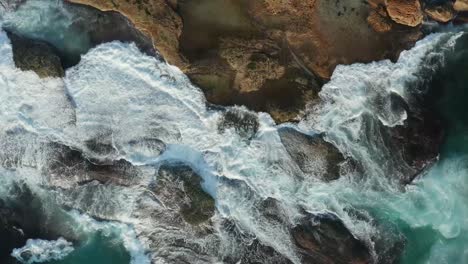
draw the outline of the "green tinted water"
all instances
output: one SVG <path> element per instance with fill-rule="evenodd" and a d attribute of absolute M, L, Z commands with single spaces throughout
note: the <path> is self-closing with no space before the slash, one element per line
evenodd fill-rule
<path fill-rule="evenodd" d="M 121 237 L 104 235 L 101 231 L 92 235 L 86 242 L 81 245 L 75 246 L 75 250 L 63 259 L 62 260 L 46 262 L 46 263 L 51 264 L 122 264 L 126 264 L 130 263 L 130 256 L 124 247 Z"/>
<path fill-rule="evenodd" d="M 382 205 L 374 212 L 383 223 L 387 223 L 395 228 L 406 238 L 405 249 L 400 262 L 409 264 L 426 263 L 451 263 L 468 263 L 468 101 L 468 36 L 464 35 L 458 40 L 454 51 L 447 54 L 447 65 L 437 73 L 434 80 L 431 84 L 431 90 L 434 94 L 435 100 L 435 107 L 445 122 L 446 130 L 445 142 L 441 150 L 440 161 L 423 178 L 401 195 L 390 195 L 381 200 Z"/>

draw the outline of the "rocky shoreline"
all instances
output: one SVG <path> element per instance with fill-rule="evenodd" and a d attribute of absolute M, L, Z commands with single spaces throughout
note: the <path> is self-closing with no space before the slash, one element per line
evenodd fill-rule
<path fill-rule="evenodd" d="M 463 1 L 442 1 L 422 2 L 415 0 L 323 1 L 304 1 L 294 0 L 272 1 L 235 1 L 215 2 L 207 0 L 199 1 L 169 1 L 165 0 L 151 1 L 128 1 L 66 0 L 72 3 L 88 5 L 104 11 L 116 11 L 124 15 L 142 32 L 151 37 L 154 46 L 166 60 L 182 69 L 204 92 L 208 101 L 219 105 L 245 105 L 253 110 L 269 112 L 278 122 L 293 121 L 304 108 L 305 103 L 316 100 L 322 83 L 329 79 L 336 65 L 387 59 L 395 60 L 401 51 L 409 48 L 422 37 L 421 26 L 424 21 L 432 20 L 444 23 L 454 20 L 463 20 Z"/>
<path fill-rule="evenodd" d="M 138 31 L 122 38 L 117 37 L 129 27 L 119 27 L 110 33 L 100 23 L 92 33 L 94 44 L 115 40 L 135 41 L 139 39 L 143 49 L 151 50 L 146 39 L 139 32 L 149 37 L 154 47 L 168 62 L 177 66 L 196 84 L 203 90 L 209 103 L 223 105 L 241 104 L 257 111 L 267 111 L 278 122 L 294 121 L 307 104 L 319 100 L 317 95 L 323 83 L 329 79 L 336 65 L 387 59 L 395 60 L 401 51 L 410 47 L 423 36 L 422 23 L 429 20 L 443 23 L 463 21 L 468 5 L 465 1 L 434 1 L 427 3 L 416 0 L 322 1 L 318 0 L 246 1 L 226 1 L 221 4 L 208 0 L 193 1 L 183 0 L 111 0 L 65 0 L 71 3 L 95 7 L 110 16 L 106 27 L 125 22 L 118 13 L 124 15 Z M 290 259 L 245 231 L 230 219 L 219 217 L 214 199 L 203 189 L 201 176 L 186 164 L 164 164 L 156 170 L 158 182 L 148 186 L 137 205 L 134 216 L 152 223 L 138 234 L 148 240 L 155 254 L 176 262 L 191 262 L 187 257 L 196 256 L 202 262 L 209 262 L 214 257 L 228 263 L 255 261 L 259 263 L 291 263 Z M 137 188 L 145 168 L 136 166 L 125 160 L 102 160 L 98 157 L 113 157 L 113 148 L 102 137 L 86 142 L 86 149 L 77 149 L 55 142 L 46 146 L 51 160 L 44 168 L 50 187 L 59 189 L 73 201 L 78 193 L 91 194 L 98 188 Z M 266 198 L 256 205 L 262 218 L 284 227 L 296 252 L 304 263 L 370 263 L 374 261 L 370 247 L 351 233 L 343 222 L 334 213 L 314 214 L 304 211 L 297 214 L 297 219 L 286 219 L 282 211 L 285 205 L 271 198 Z M 405 125 L 390 129 L 382 125 L 382 130 L 389 134 L 389 144 L 397 147 L 415 175 L 436 159 L 443 136 L 441 125 L 427 108 L 426 102 L 418 102 L 418 111 L 411 110 L 403 99 L 395 95 L 393 105 L 406 109 L 409 115 Z M 290 128 L 280 128 L 278 135 L 287 152 L 303 173 L 310 175 L 321 175 L 320 181 L 331 182 L 340 178 L 341 165 L 355 166 L 321 135 L 310 136 Z M 23 70 L 34 70 L 41 78 L 64 76 L 63 55 L 50 44 L 10 33 L 16 66 Z M 220 133 L 231 128 L 248 141 L 256 135 L 259 125 L 257 116 L 228 110 L 217 127 Z M 164 141 L 150 138 L 130 143 L 148 149 L 158 155 L 165 151 Z M 9 234 L 13 222 L 18 221 L 13 213 L 12 219 L 5 218 L 1 232 L 21 241 L 11 247 L 23 244 L 27 235 Z M 229 186 L 241 185 L 247 196 L 256 195 L 245 182 L 220 177 Z M 221 235 L 238 247 L 232 252 L 223 252 Z M 187 256 L 170 252 L 171 248 L 185 248 Z M 402 183 L 409 184 L 415 176 L 410 174 Z M 14 169 L 16 162 L 0 160 Z M 77 208 L 86 212 L 86 205 L 73 204 Z M 105 218 L 110 216 L 90 211 L 92 215 Z M 165 245 L 166 251 L 160 251 L 160 245 Z M 318 160 L 322 166 L 314 167 Z"/>

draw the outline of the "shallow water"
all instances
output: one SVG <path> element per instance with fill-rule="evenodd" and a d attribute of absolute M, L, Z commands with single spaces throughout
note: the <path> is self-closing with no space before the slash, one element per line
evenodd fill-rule
<path fill-rule="evenodd" d="M 147 186 L 157 184 L 157 170 L 165 161 L 179 161 L 189 165 L 203 178 L 203 189 L 215 199 L 217 209 L 212 221 L 219 224 L 224 218 L 234 222 L 242 231 L 253 236 L 297 264 L 300 260 L 287 229 L 265 217 L 257 206 L 268 197 L 278 200 L 290 225 L 295 224 L 302 210 L 313 213 L 331 212 L 339 216 L 355 236 L 366 242 L 373 251 L 376 263 L 467 263 L 467 209 L 465 203 L 468 193 L 466 160 L 468 147 L 466 135 L 468 124 L 464 111 L 466 72 L 466 36 L 451 32 L 430 35 L 402 55 L 397 63 L 387 61 L 338 67 L 329 83 L 324 86 L 320 95 L 324 103 L 307 109 L 306 117 L 298 124 L 285 124 L 277 126 L 268 114 L 250 112 L 244 108 L 207 108 L 203 94 L 178 69 L 159 60 L 141 53 L 135 45 L 115 42 L 100 45 L 84 54 L 78 64 L 67 71 L 63 79 L 40 79 L 34 72 L 22 72 L 13 65 L 11 45 L 5 33 L 0 32 L 0 120 L 0 157 L 15 155 L 2 161 L 2 167 L 14 167 L 0 170 L 2 175 L 9 175 L 13 182 L 22 179 L 40 193 L 50 208 L 73 208 L 81 211 L 66 211 L 76 224 L 79 239 L 71 241 L 74 249 L 61 259 L 51 263 L 149 263 L 150 258 L 159 263 L 184 255 L 196 262 L 216 262 L 227 252 L 237 254 L 237 247 L 226 233 L 216 229 L 215 236 L 203 240 L 192 236 L 180 227 L 166 227 L 170 219 L 153 219 L 140 210 L 141 204 L 158 208 L 147 195 Z M 408 100 L 419 93 L 415 89 L 427 76 L 420 74 L 429 67 L 435 72 L 430 91 L 438 94 L 435 106 L 447 122 L 448 130 L 445 144 L 439 162 L 412 184 L 403 189 L 398 181 L 408 169 L 401 159 L 383 145 L 384 136 L 371 129 L 374 124 L 393 126 L 401 124 L 407 116 L 406 110 L 386 104 L 393 92 Z M 336 181 L 322 182 L 317 175 L 305 175 L 291 158 L 280 139 L 278 129 L 286 126 L 311 134 L 321 132 L 346 155 L 355 159 L 363 167 L 364 174 L 354 171 L 346 173 Z M 47 147 L 50 142 L 56 142 L 81 150 L 92 160 L 127 160 L 142 170 L 129 186 L 109 185 L 74 185 L 74 179 L 56 177 L 47 165 L 51 155 Z M 218 129 L 226 109 L 249 113 L 259 119 L 258 131 L 248 140 L 234 128 Z M 25 25 L 16 29 L 25 32 L 42 32 L 49 21 L 39 19 L 42 23 L 24 23 L 24 17 L 50 11 L 46 5 L 17 11 L 5 17 L 10 24 Z M 149 139 L 165 142 L 165 150 L 161 153 L 134 143 Z M 169 241 L 179 238 L 181 233 L 187 241 L 196 245 L 199 251 L 173 246 Z M 67 32 L 68 20 L 57 20 L 52 32 Z M 89 141 L 111 142 L 108 148 L 90 147 Z M 49 42 L 61 41 L 43 34 Z M 77 45 L 85 50 L 90 47 L 77 41 Z M 99 223 L 87 215 L 107 220 Z M 0 197 L 10 194 L 0 188 Z"/>

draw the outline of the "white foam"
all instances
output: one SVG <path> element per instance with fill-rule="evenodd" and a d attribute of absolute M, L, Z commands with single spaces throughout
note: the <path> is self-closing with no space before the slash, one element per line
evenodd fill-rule
<path fill-rule="evenodd" d="M 147 246 L 142 243 L 137 237 L 136 233 L 134 229 L 130 224 L 126 224 L 117 222 L 102 221 L 98 221 L 94 219 L 87 215 L 82 214 L 76 211 L 71 211 L 70 214 L 77 223 L 76 230 L 89 235 L 97 232 L 101 232 L 105 236 L 116 236 L 121 238 L 123 242 L 124 247 L 129 253 L 131 257 L 131 264 L 150 264 L 150 259 L 147 253 Z"/>
<path fill-rule="evenodd" d="M 137 165 L 158 165 L 164 161 L 182 161 L 191 165 L 204 179 L 203 188 L 214 197 L 220 215 L 236 220 L 241 227 L 295 262 L 300 263 L 289 235 L 283 227 L 268 223 L 256 207 L 265 197 L 272 197 L 291 209 L 286 211 L 292 225 L 298 213 L 295 207 L 301 207 L 310 212 L 335 212 L 356 235 L 370 243 L 377 230 L 373 224 L 350 215 L 348 209 L 369 203 L 376 208 L 386 196 L 362 186 L 350 175 L 330 183 L 297 180 L 305 177 L 292 160 L 282 144 L 273 121 L 268 114 L 259 113 L 260 127 L 255 137 L 248 142 L 229 128 L 220 133 L 216 127 L 223 114 L 215 110 L 207 110 L 202 92 L 191 84 L 179 69 L 140 53 L 135 45 L 116 42 L 101 45 L 89 51 L 78 65 L 68 70 L 64 79 L 39 79 L 33 72 L 22 72 L 15 68 L 12 59 L 11 46 L 5 34 L 0 33 L 0 127 L 14 124 L 40 136 L 59 140 L 76 148 L 86 150 L 85 141 L 108 134 L 117 152 L 112 158 L 124 158 Z M 389 96 L 392 92 L 406 98 L 408 84 L 416 80 L 419 67 L 425 56 L 437 45 L 444 35 L 432 35 L 418 43 L 414 49 L 403 53 L 397 64 L 387 61 L 338 67 L 332 78 L 320 95 L 325 102 L 312 111 L 299 126 L 301 130 L 311 133 L 315 130 L 328 133 L 328 138 L 344 152 L 360 161 L 377 166 L 371 173 L 380 177 L 384 174 L 380 167 L 388 157 L 380 148 L 378 138 L 364 142 L 364 126 L 362 117 L 365 113 L 389 126 L 401 124 L 406 118 L 406 111 L 390 111 Z M 100 223 L 77 213 L 74 217 L 82 222 L 78 227 L 90 231 L 120 232 L 124 238 L 126 248 L 131 252 L 133 264 L 150 263 L 143 244 L 136 239 L 135 231 L 130 226 L 112 222 Z M 158 157 L 142 153 L 141 148 L 132 148 L 130 141 L 142 138 L 157 138 L 167 144 L 167 151 Z M 130 217 L 134 199 L 119 199 L 125 212 L 116 217 Z M 116 219 L 135 223 L 135 229 L 152 232 L 137 219 Z M 448 236 L 455 236 L 458 232 L 455 227 L 436 226 Z M 420 214 L 401 216 L 415 225 Z M 69 94 L 72 102 L 68 101 L 64 94 Z M 103 195 L 108 201 L 113 197 Z M 394 193 L 387 197 L 395 198 Z"/>
<path fill-rule="evenodd" d="M 60 260 L 64 258 L 74 250 L 72 243 L 67 241 L 63 238 L 59 238 L 59 239 L 51 241 L 38 239 L 28 239 L 26 245 L 21 248 L 15 249 L 12 251 L 11 256 L 12 256 L 22 263 L 28 264 L 37 263 L 41 263 L 56 260 Z"/>

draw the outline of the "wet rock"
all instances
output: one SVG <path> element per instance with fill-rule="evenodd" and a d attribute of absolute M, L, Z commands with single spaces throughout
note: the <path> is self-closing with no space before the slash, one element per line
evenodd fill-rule
<path fill-rule="evenodd" d="M 224 263 L 232 264 L 239 263 L 262 264 L 290 264 L 294 263 L 271 247 L 263 244 L 253 235 L 243 231 L 232 221 L 225 218 L 220 225 L 223 232 L 225 232 L 224 236 L 232 239 L 231 244 L 236 245 L 236 249 L 231 251 L 233 254 L 228 254 L 222 257 Z"/>
<path fill-rule="evenodd" d="M 243 109 L 237 108 L 230 108 L 225 112 L 218 125 L 218 130 L 222 133 L 225 129 L 234 128 L 237 133 L 243 138 L 250 139 L 254 137 L 258 130 L 259 126 L 259 122 L 258 118 L 256 114 Z"/>
<path fill-rule="evenodd" d="M 424 12 L 432 19 L 438 22 L 445 23 L 446 23 L 454 19 L 456 15 L 452 2 L 449 1 L 442 5 L 431 5 L 425 8 Z"/>
<path fill-rule="evenodd" d="M 116 160 L 106 164 L 93 163 L 81 152 L 64 145 L 57 143 L 50 143 L 48 147 L 49 149 L 48 161 L 44 173 L 48 177 L 50 185 L 64 187 L 85 184 L 94 181 L 104 184 L 112 184 L 124 186 L 131 186 L 137 182 L 141 173 L 139 169 L 127 161 L 123 160 Z"/>
<path fill-rule="evenodd" d="M 137 201 L 132 215 L 146 224 L 139 227 L 139 235 L 147 241 L 152 254 L 152 258 L 154 262 L 181 263 L 211 263 L 219 250 L 220 239 L 213 225 L 212 218 L 215 214 L 215 206 L 213 198 L 203 191 L 201 187 L 201 178 L 187 165 L 180 163 L 163 163 L 156 175 L 156 182 L 150 183 Z"/>
<path fill-rule="evenodd" d="M 397 23 L 401 24 L 406 26 L 415 27 L 419 25 L 423 22 L 423 15 L 420 2 L 419 0 L 386 0 L 386 9 L 391 19 Z"/>
<path fill-rule="evenodd" d="M 8 36 L 11 40 L 13 52 L 13 57 L 16 67 L 17 67 L 24 71 L 35 71 L 41 78 L 50 77 L 60 77 L 64 76 L 64 69 L 63 71 L 61 60 L 56 49 L 49 44 L 43 41 L 26 38 L 12 33 L 8 33 Z"/>
<path fill-rule="evenodd" d="M 171 63 L 183 68 L 185 64 L 183 57 L 178 52 L 179 44 L 178 39 L 181 33 L 182 27 L 182 23 L 181 19 L 175 12 L 172 6 L 174 3 L 172 0 L 171 4 L 164 0 L 149 1 L 145 0 L 139 1 L 115 0 L 111 1 L 79 0 L 67 0 L 67 2 L 88 5 L 103 11 L 117 11 L 126 17 L 134 24 L 135 28 L 149 36 L 156 50 L 160 52 L 163 57 Z"/>
<path fill-rule="evenodd" d="M 340 163 L 344 162 L 345 160 L 341 153 L 331 144 L 325 141 L 321 135 L 317 135 L 311 136 L 303 134 L 292 128 L 281 128 L 278 132 L 282 142 L 290 156 L 298 165 L 305 174 L 327 181 L 335 180 L 340 177 Z"/>
<path fill-rule="evenodd" d="M 159 168 L 158 181 L 154 191 L 157 195 L 161 195 L 173 201 L 178 201 L 177 207 L 179 207 L 179 211 L 184 220 L 188 223 L 194 225 L 205 223 L 214 215 L 215 209 L 215 201 L 211 196 L 202 189 L 202 178 L 198 175 L 189 167 L 182 164 L 175 164 L 171 165 L 164 165 Z M 172 198 L 168 196 L 172 194 Z"/>
<path fill-rule="evenodd" d="M 372 258 L 365 244 L 357 239 L 346 227 L 341 220 L 332 214 L 320 214 L 304 218 L 301 223 L 295 226 L 291 232 L 294 239 L 303 256 L 303 263 L 319 264 L 324 263 L 334 263 L 338 264 L 353 263 L 372 263 Z"/>
<path fill-rule="evenodd" d="M 453 6 L 453 7 L 456 11 L 463 12 L 468 11 L 468 1 L 466 0 L 456 0 Z"/>

